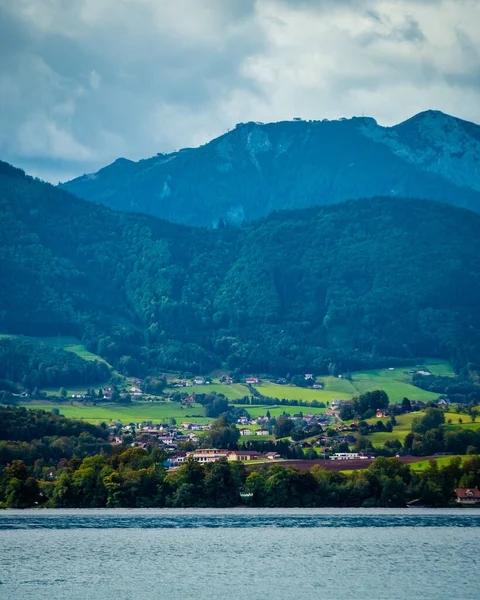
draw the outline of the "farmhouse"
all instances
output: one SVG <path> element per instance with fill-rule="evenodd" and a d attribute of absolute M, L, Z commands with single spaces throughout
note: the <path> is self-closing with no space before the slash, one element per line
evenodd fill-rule
<path fill-rule="evenodd" d="M 229 461 L 233 461 L 252 460 L 257 459 L 261 456 L 259 452 L 248 450 L 238 450 L 236 451 L 229 452 L 228 457 L 227 457 Z"/>
<path fill-rule="evenodd" d="M 205 384 L 205 380 L 202 378 L 195 378 L 194 380 L 194 384 L 197 385 L 203 385 Z"/>
<path fill-rule="evenodd" d="M 388 417 L 389 415 L 389 413 L 388 409 L 377 409 L 376 414 L 376 418 L 381 418 Z"/>
<path fill-rule="evenodd" d="M 249 436 L 253 435 L 253 431 L 251 429 L 247 428 L 243 428 L 241 429 L 240 430 L 240 435 L 243 436 Z"/>
<path fill-rule="evenodd" d="M 313 374 L 306 374 L 305 373 L 304 378 L 306 381 L 315 379 Z"/>
<path fill-rule="evenodd" d="M 268 429 L 260 428 L 255 433 L 260 436 L 265 435 L 269 435 L 269 431 Z"/>
<path fill-rule="evenodd" d="M 265 456 L 267 459 L 272 460 L 280 459 L 281 457 L 282 456 L 278 453 L 274 452 L 268 452 Z"/>
<path fill-rule="evenodd" d="M 248 377 L 245 379 L 245 383 L 250 384 L 258 384 L 259 381 L 258 378 L 254 377 Z"/>
<path fill-rule="evenodd" d="M 457 495 L 456 502 L 463 505 L 474 505 L 480 503 L 480 491 L 477 486 L 474 488 L 459 488 L 455 489 L 456 497 Z"/>

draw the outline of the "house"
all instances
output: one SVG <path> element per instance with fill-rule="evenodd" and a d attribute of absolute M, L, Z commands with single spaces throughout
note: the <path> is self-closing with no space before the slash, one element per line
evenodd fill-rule
<path fill-rule="evenodd" d="M 323 384 L 319 383 L 316 383 L 312 385 L 313 389 L 323 389 Z"/>
<path fill-rule="evenodd" d="M 357 460 L 361 458 L 367 458 L 362 455 L 358 453 L 334 453 L 331 457 L 330 455 L 330 460 Z"/>
<path fill-rule="evenodd" d="M 253 431 L 251 429 L 247 428 L 243 428 L 241 429 L 240 430 L 240 435 L 243 436 L 249 436 L 253 435 Z"/>
<path fill-rule="evenodd" d="M 185 398 L 184 401 L 185 402 L 190 404 L 195 402 L 195 397 L 193 396 L 189 396 Z"/>
<path fill-rule="evenodd" d="M 270 460 L 274 460 L 282 458 L 280 457 L 282 456 L 278 453 L 274 452 L 269 452 L 265 454 L 265 457 Z"/>
<path fill-rule="evenodd" d="M 248 417 L 244 416 L 242 416 L 238 418 L 238 424 L 245 425 L 249 424 L 249 420 Z"/>
<path fill-rule="evenodd" d="M 300 441 L 293 445 L 295 445 L 303 449 L 307 449 L 312 448 L 312 444 L 309 443 L 305 441 Z"/>
<path fill-rule="evenodd" d="M 474 488 L 459 488 L 455 489 L 456 497 L 457 495 L 456 502 L 463 505 L 471 505 L 480 504 L 480 491 L 477 486 Z"/>
<path fill-rule="evenodd" d="M 224 382 L 226 385 L 230 385 L 233 384 L 233 378 L 229 377 L 225 377 Z"/>
<path fill-rule="evenodd" d="M 203 385 L 205 384 L 205 380 L 202 378 L 195 378 L 193 382 L 195 386 L 196 385 Z"/>
<path fill-rule="evenodd" d="M 228 456 L 229 451 L 225 450 L 211 449 L 199 449 L 192 452 L 188 452 L 185 457 L 178 459 L 178 462 L 185 462 L 189 458 L 201 463 L 208 463 L 217 461 Z"/>
<path fill-rule="evenodd" d="M 306 381 L 315 379 L 313 374 L 306 374 L 305 373 L 304 378 Z"/>
<path fill-rule="evenodd" d="M 381 418 L 388 417 L 389 415 L 389 410 L 387 409 L 377 409 L 376 412 L 376 418 Z"/>
<path fill-rule="evenodd" d="M 234 451 L 230 451 L 227 457 L 228 461 L 235 461 L 252 460 L 260 458 L 260 453 L 255 451 L 247 450 L 238 450 Z"/>
<path fill-rule="evenodd" d="M 429 376 L 433 374 L 429 371 L 424 369 L 421 369 L 416 371 L 416 374 L 424 376 Z"/>
<path fill-rule="evenodd" d="M 248 377 L 245 379 L 245 383 L 250 384 L 258 384 L 259 381 L 258 378 L 254 377 Z"/>
<path fill-rule="evenodd" d="M 269 435 L 269 433 L 268 429 L 263 428 L 259 428 L 255 433 L 260 436 L 265 435 Z"/>

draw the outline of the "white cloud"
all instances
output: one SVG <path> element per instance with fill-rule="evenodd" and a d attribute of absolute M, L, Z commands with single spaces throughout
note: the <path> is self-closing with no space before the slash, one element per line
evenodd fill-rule
<path fill-rule="evenodd" d="M 397 122 L 423 109 L 436 108 L 480 123 L 480 33 L 477 0 L 208 0 L 78 0 L 72 3 L 61 0 L 0 0 L 0 89 L 3 109 L 0 114 L 0 157 L 48 176 L 95 170 L 122 155 L 135 159 L 208 141 L 240 121 L 288 119 L 297 116 L 314 119 L 369 114 L 386 124 Z"/>

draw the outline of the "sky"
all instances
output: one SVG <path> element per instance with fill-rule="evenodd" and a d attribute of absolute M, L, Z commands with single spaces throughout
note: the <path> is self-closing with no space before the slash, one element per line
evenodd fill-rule
<path fill-rule="evenodd" d="M 425 109 L 436 109 L 480 124 L 480 0 L 0 0 L 0 158 L 38 177 L 55 183 L 98 170 L 121 156 L 134 160 L 204 143 L 234 127 L 238 122 L 336 118 L 366 114 L 384 125 L 393 125 Z"/>

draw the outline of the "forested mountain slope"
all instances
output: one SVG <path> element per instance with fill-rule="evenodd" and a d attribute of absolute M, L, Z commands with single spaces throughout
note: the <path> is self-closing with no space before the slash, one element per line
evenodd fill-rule
<path fill-rule="evenodd" d="M 117 212 L 79 199 L 58 189 L 25 176 L 23 172 L 0 162 L 0 210 L 3 228 L 0 243 L 0 331 L 33 335 L 79 335 L 90 348 L 126 374 L 137 375 L 165 369 L 187 370 L 202 373 L 221 365 L 247 372 L 295 373 L 352 370 L 428 355 L 449 358 L 459 367 L 480 361 L 480 215 L 437 202 L 400 198 L 380 198 L 352 201 L 332 206 L 277 213 L 242 228 L 206 229 L 177 225 L 146 216 Z"/>
<path fill-rule="evenodd" d="M 358 118 L 335 121 L 296 121 L 265 124 L 249 123 L 239 125 L 233 130 L 201 147 L 158 156 L 137 162 L 120 159 L 94 174 L 86 175 L 66 183 L 62 187 L 78 196 L 120 210 L 146 213 L 180 223 L 191 225 L 215 226 L 221 220 L 236 224 L 265 216 L 276 210 L 295 209 L 336 203 L 351 199 L 379 196 L 408 197 L 438 200 L 480 211 L 480 126 L 430 110 L 392 128 L 380 127 L 372 118 Z"/>

